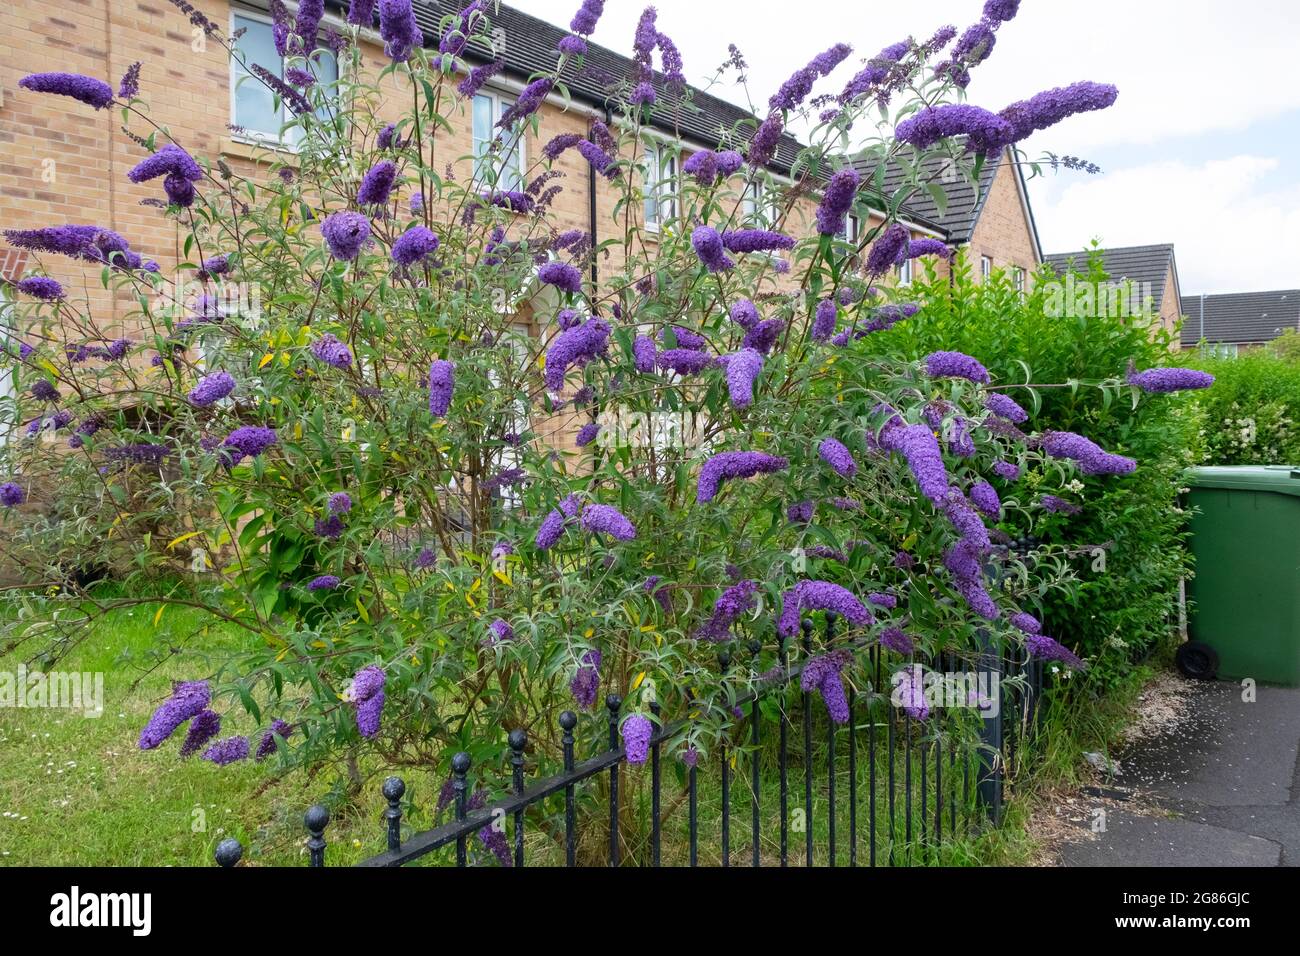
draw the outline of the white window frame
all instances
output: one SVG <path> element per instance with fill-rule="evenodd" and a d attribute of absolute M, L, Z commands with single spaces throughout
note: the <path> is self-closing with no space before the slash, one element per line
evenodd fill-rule
<path fill-rule="evenodd" d="M 680 170 L 679 150 L 675 145 L 667 143 L 657 143 L 645 149 L 642 163 L 645 180 L 643 210 L 644 225 L 648 231 L 659 231 L 665 224 L 678 218 L 677 184 Z M 665 186 L 669 187 L 664 197 Z"/>
<path fill-rule="evenodd" d="M 1026 290 L 1026 271 L 1023 267 L 1015 266 L 1011 269 L 1013 285 L 1017 292 L 1024 293 Z"/>
<path fill-rule="evenodd" d="M 497 126 L 507 110 L 517 103 L 516 97 L 493 87 L 485 87 L 476 93 L 470 104 L 471 149 L 474 156 L 474 178 L 479 181 L 486 181 L 479 173 L 487 157 L 491 154 L 497 188 L 522 190 L 524 186 L 524 172 L 527 168 L 525 147 L 527 138 L 526 120 L 521 120 L 518 126 L 508 129 Z M 474 133 L 474 106 L 476 101 L 487 99 L 492 105 L 492 137 L 482 141 Z M 502 173 L 510 154 L 502 153 L 490 154 L 490 147 L 498 138 L 504 143 L 514 140 L 513 152 L 518 155 L 516 178 L 512 181 Z"/>
<path fill-rule="evenodd" d="M 774 227 L 780 217 L 780 208 L 774 196 L 757 181 L 753 181 L 746 186 L 742 199 L 742 213 L 745 220 L 759 227 L 770 228 Z"/>
<path fill-rule="evenodd" d="M 857 215 L 853 213 L 848 213 L 845 219 L 845 225 L 838 235 L 840 239 L 855 245 L 859 242 L 861 235 L 861 218 Z"/>
<path fill-rule="evenodd" d="M 0 346 L 7 351 L 12 343 L 17 342 L 14 320 L 14 304 L 7 284 L 0 282 Z M 17 396 L 16 379 L 17 371 L 15 366 L 0 369 L 0 405 L 14 402 Z M 11 422 L 0 419 L 0 445 L 7 444 L 18 425 L 16 414 L 15 420 Z"/>
<path fill-rule="evenodd" d="M 229 113 L 231 126 L 239 126 L 242 132 L 235 135 L 235 139 L 272 147 L 296 153 L 299 143 L 284 137 L 283 130 L 269 131 L 254 130 L 238 123 L 237 104 L 237 88 L 242 77 L 248 77 L 247 84 L 260 82 L 232 56 L 229 62 Z M 229 16 L 229 35 L 233 36 L 238 27 L 237 22 L 239 18 L 269 26 L 273 25 L 273 19 L 264 12 L 232 4 Z M 283 100 L 280 108 L 282 125 L 290 120 L 291 114 Z M 342 68 L 337 55 L 330 53 L 334 58 L 336 79 L 342 76 Z M 333 23 L 337 28 L 338 22 L 328 18 L 323 23 Z M 283 57 L 280 68 L 283 74 Z M 318 50 L 327 48 L 318 45 Z M 232 41 L 233 46 L 239 41 Z"/>
<path fill-rule="evenodd" d="M 991 277 L 993 266 L 993 258 L 987 255 L 981 255 L 980 264 L 981 262 L 981 277 L 986 280 Z"/>
<path fill-rule="evenodd" d="M 1207 342 L 1203 348 L 1203 354 L 1207 357 L 1221 359 L 1235 359 L 1239 357 L 1239 343 Z"/>
<path fill-rule="evenodd" d="M 910 285 L 914 280 L 915 271 L 913 258 L 908 258 L 898 265 L 897 275 L 898 283 L 901 286 Z"/>

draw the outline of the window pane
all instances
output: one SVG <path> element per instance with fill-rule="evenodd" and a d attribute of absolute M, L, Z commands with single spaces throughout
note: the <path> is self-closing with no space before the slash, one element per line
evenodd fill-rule
<path fill-rule="evenodd" d="M 658 224 L 660 220 L 658 200 L 658 195 L 660 180 L 660 165 L 661 157 L 658 149 L 648 149 L 645 156 L 646 180 L 645 185 L 644 216 L 646 224 Z"/>
<path fill-rule="evenodd" d="M 232 83 L 235 84 L 233 124 L 252 132 L 278 137 L 282 120 L 274 107 L 274 95 L 258 80 L 249 76 L 240 65 L 232 61 Z M 275 49 L 270 25 L 261 21 L 237 16 L 234 23 L 236 31 L 241 29 L 245 31 L 235 44 L 247 63 L 259 65 L 277 77 L 281 75 L 281 61 Z"/>

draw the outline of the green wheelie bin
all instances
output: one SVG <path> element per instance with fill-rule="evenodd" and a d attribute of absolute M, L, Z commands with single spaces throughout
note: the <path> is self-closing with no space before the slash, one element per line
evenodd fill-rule
<path fill-rule="evenodd" d="M 1218 466 L 1193 468 L 1188 476 L 1190 506 L 1196 510 L 1190 520 L 1190 543 L 1195 559 L 1195 574 L 1188 587 L 1188 597 L 1193 603 L 1188 620 L 1189 643 L 1179 649 L 1179 667 L 1194 677 L 1251 678 L 1259 682 L 1300 686 L 1300 468 L 1285 466 Z"/>

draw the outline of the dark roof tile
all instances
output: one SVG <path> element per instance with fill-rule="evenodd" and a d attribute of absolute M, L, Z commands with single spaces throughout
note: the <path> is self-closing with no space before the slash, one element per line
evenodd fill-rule
<path fill-rule="evenodd" d="M 1173 244 L 1157 244 L 1102 250 L 1104 268 L 1111 280 L 1125 280 L 1138 283 L 1143 297 L 1151 297 L 1153 311 L 1158 312 L 1162 306 L 1167 277 L 1171 269 L 1176 269 Z M 1087 272 L 1089 252 L 1085 251 L 1047 255 L 1044 261 L 1060 275 L 1072 268 L 1076 271 Z"/>
<path fill-rule="evenodd" d="M 1300 329 L 1300 289 L 1261 292 L 1182 296 L 1181 309 L 1186 318 L 1182 329 L 1181 344 L 1185 347 L 1194 346 L 1202 339 L 1212 342 L 1243 344 L 1257 344 L 1273 340 L 1286 328 Z"/>

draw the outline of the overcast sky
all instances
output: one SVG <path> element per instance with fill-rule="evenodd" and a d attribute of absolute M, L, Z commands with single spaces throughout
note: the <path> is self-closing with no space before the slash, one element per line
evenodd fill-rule
<path fill-rule="evenodd" d="M 1300 85 L 1295 64 L 1300 56 L 1300 2 L 1293 0 L 1092 0 L 1087 4 L 1045 0 L 1024 0 L 1018 17 L 1001 28 L 992 57 L 974 72 L 969 101 L 995 110 L 1046 88 L 1086 79 L 1115 83 L 1121 91 L 1117 105 L 1103 113 L 1073 118 L 1023 144 L 1032 158 L 1045 151 L 1084 157 L 1104 168 L 1099 176 L 1063 171 L 1030 183 L 1031 197 L 1045 253 L 1083 249 L 1094 237 L 1111 246 L 1174 242 L 1184 294 L 1300 288 Z M 659 27 L 678 43 L 691 83 L 706 85 L 734 42 L 748 60 L 751 92 L 762 103 L 792 71 L 838 40 L 853 44 L 855 55 L 824 85 L 838 91 L 859 60 L 910 34 L 923 38 L 945 22 L 963 28 L 978 18 L 983 0 L 935 0 L 914 4 L 825 0 L 658 0 Z M 627 54 L 643 1 L 608 0 L 594 41 Z M 512 5 L 566 28 L 581 0 L 512 0 Z M 728 85 L 711 91 L 743 104 L 739 89 Z"/>

